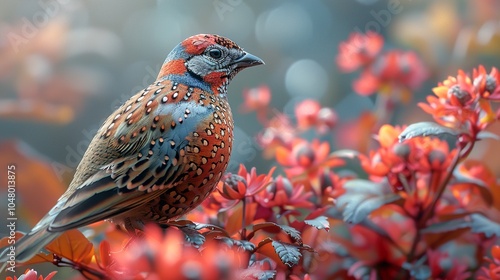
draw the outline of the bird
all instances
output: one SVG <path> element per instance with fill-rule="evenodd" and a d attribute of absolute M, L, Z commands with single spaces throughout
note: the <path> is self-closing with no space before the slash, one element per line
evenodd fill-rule
<path fill-rule="evenodd" d="M 21 263 L 29 260 L 63 232 L 103 220 L 115 223 L 132 233 L 143 228 L 146 223 L 162 224 L 177 218 L 198 206 L 215 188 L 227 168 L 232 149 L 234 124 L 227 94 L 227 87 L 236 74 L 245 68 L 264 64 L 262 59 L 245 51 L 230 39 L 215 34 L 199 34 L 190 37 L 178 44 L 167 56 L 155 81 L 150 85 L 133 96 L 110 115 L 104 122 L 92 140 L 81 161 L 68 188 L 55 205 L 28 233 L 16 242 L 16 262 Z M 7 248 L 0 255 L 0 261 L 7 261 Z"/>

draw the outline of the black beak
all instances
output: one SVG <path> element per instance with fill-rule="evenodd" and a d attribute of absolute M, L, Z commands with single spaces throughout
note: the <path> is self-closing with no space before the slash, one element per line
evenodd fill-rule
<path fill-rule="evenodd" d="M 233 62 L 233 65 L 235 65 L 235 68 L 241 69 L 254 66 L 259 65 L 265 64 L 263 60 L 256 56 L 249 53 L 244 52 L 244 54 Z"/>

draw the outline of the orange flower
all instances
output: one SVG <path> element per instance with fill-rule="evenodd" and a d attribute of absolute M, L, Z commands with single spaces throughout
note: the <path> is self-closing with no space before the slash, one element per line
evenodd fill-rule
<path fill-rule="evenodd" d="M 432 115 L 435 120 L 442 125 L 456 128 L 469 129 L 473 135 L 477 133 L 477 130 L 483 130 L 497 118 L 487 99 L 491 99 L 495 100 L 500 98 L 499 93 L 500 92 L 498 71 L 494 68 L 489 75 L 485 73 L 484 67 L 480 66 L 478 71 L 474 69 L 474 81 L 464 71 L 459 70 L 457 77 L 449 77 L 432 90 L 436 96 L 427 96 L 427 103 L 419 103 L 418 105 L 426 112 Z"/>

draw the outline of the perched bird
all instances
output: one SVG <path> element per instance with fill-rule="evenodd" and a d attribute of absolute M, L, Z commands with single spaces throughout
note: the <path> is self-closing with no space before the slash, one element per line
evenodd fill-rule
<path fill-rule="evenodd" d="M 108 220 L 121 225 L 132 232 L 149 222 L 164 223 L 186 213 L 201 203 L 212 191 L 227 168 L 233 140 L 233 119 L 227 96 L 227 85 L 240 70 L 264 63 L 261 59 L 246 52 L 229 39 L 216 35 L 199 34 L 188 38 L 175 47 L 167 57 L 155 82 L 132 97 L 108 117 L 91 142 L 80 163 L 69 187 L 56 204 L 29 233 L 16 243 L 16 262 L 24 262 L 28 260 L 64 231 L 84 226 L 102 220 Z M 0 261 L 7 261 L 6 249 L 0 257 Z"/>

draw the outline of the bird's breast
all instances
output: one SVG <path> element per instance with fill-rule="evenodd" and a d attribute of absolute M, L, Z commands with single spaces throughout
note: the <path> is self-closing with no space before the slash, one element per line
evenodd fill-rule
<path fill-rule="evenodd" d="M 159 208 L 155 212 L 160 211 L 159 216 L 170 218 L 187 211 L 199 205 L 213 190 L 227 168 L 232 150 L 234 125 L 231 111 L 226 97 L 216 95 L 195 89 L 189 98 L 168 109 L 173 119 L 176 123 L 175 127 L 171 132 L 181 133 L 186 141 L 186 146 L 179 152 L 179 163 L 183 171 L 172 187 L 167 188 L 166 192 L 155 203 Z"/>

